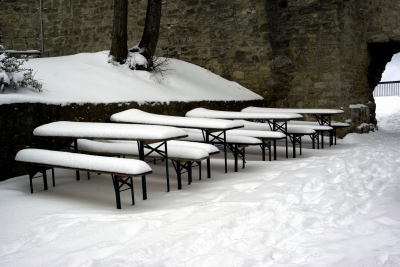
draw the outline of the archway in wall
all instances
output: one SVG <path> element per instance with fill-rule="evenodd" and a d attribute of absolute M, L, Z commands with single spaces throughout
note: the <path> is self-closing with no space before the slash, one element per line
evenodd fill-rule
<path fill-rule="evenodd" d="M 368 80 L 370 89 L 373 91 L 379 82 L 381 81 L 382 75 L 385 70 L 387 63 L 391 61 L 394 55 L 400 52 L 400 43 L 391 42 L 393 43 L 369 43 L 368 48 L 370 55 L 371 61 L 368 70 Z"/>
<path fill-rule="evenodd" d="M 374 98 L 378 97 L 389 96 L 400 96 L 400 53 L 396 53 L 392 58 L 390 62 L 388 62 L 383 73 L 380 81 L 374 89 L 373 96 L 374 94 Z"/>
<path fill-rule="evenodd" d="M 378 129 L 388 132 L 399 133 L 400 129 L 399 121 L 400 117 L 399 113 L 400 109 L 399 103 L 400 97 L 400 52 L 392 56 L 391 61 L 387 63 L 380 82 L 374 90 L 374 97 L 376 108 L 376 117 Z"/>
<path fill-rule="evenodd" d="M 394 55 L 400 52 L 400 43 L 396 42 L 389 42 L 385 43 L 368 43 L 368 48 L 370 55 L 370 62 L 367 73 L 367 76 L 370 90 L 373 91 L 381 80 L 383 73 L 388 62 L 390 62 L 393 56 Z M 375 104 L 370 107 L 370 123 L 377 123 L 376 118 L 376 108 Z"/>

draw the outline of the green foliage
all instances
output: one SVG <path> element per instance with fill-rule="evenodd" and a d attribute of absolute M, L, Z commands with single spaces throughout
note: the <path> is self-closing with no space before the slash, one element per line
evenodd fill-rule
<path fill-rule="evenodd" d="M 19 87 L 23 87 L 32 88 L 38 91 L 38 92 L 42 92 L 42 84 L 36 80 L 34 78 L 33 70 L 31 69 L 22 68 L 23 63 L 28 60 L 28 58 L 22 59 L 17 59 L 13 57 L 9 57 L 5 51 L 4 47 L 0 45 L 0 90 L 3 94 L 6 88 L 13 88 L 14 91 L 18 91 Z"/>

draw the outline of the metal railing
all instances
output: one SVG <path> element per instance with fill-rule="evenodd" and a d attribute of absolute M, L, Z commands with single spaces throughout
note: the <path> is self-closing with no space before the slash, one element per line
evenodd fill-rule
<path fill-rule="evenodd" d="M 391 81 L 387 82 L 379 82 L 377 86 L 375 88 L 373 92 L 373 96 L 375 97 L 386 96 L 400 96 L 400 81 Z"/>

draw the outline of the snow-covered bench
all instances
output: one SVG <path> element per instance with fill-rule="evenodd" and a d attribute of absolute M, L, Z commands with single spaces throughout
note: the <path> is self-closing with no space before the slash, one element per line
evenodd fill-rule
<path fill-rule="evenodd" d="M 295 120 L 288 122 L 292 125 L 297 125 L 315 127 L 331 127 L 331 133 L 333 134 L 329 135 L 332 137 L 330 143 L 331 144 L 335 144 L 336 146 L 337 138 L 337 129 L 339 128 L 343 128 L 350 127 L 350 124 L 341 122 L 331 121 L 330 124 L 332 125 L 328 126 L 322 126 L 316 121 L 297 121 Z M 317 128 L 313 128 L 316 130 L 317 130 Z M 334 143 L 333 141 L 334 139 Z"/>
<path fill-rule="evenodd" d="M 118 209 L 121 209 L 120 192 L 128 189 L 121 190 L 122 186 L 126 185 L 131 190 L 132 200 L 132 204 L 134 204 L 134 198 L 132 177 L 146 175 L 152 173 L 151 167 L 146 163 L 140 160 L 120 158 L 113 158 L 101 156 L 89 155 L 65 152 L 30 148 L 28 149 L 24 149 L 18 152 L 15 158 L 16 161 L 29 165 L 30 169 L 29 174 L 31 194 L 33 191 L 33 187 L 32 180 L 35 176 L 37 172 L 41 172 L 43 175 L 44 189 L 48 189 L 47 183 L 46 168 L 57 168 L 70 169 L 79 171 L 94 172 L 107 174 L 111 174 L 116 196 L 116 204 Z M 54 185 L 54 172 L 53 174 L 53 187 Z"/>
<path fill-rule="evenodd" d="M 245 166 L 245 147 L 255 145 L 262 145 L 263 143 L 261 140 L 253 137 L 233 135 L 227 131 L 225 140 L 223 137 L 219 137 L 221 133 L 217 132 L 213 133 L 213 138 L 209 143 L 216 145 L 226 145 L 233 154 L 234 156 L 234 160 L 235 164 L 234 169 L 236 173 L 238 170 L 238 158 L 242 159 L 242 168 L 246 167 Z M 179 140 L 203 143 L 204 141 L 204 136 L 200 130 L 190 129 L 184 129 L 188 132 L 188 137 L 183 138 Z M 175 141 L 180 142 L 182 141 Z"/>
<path fill-rule="evenodd" d="M 189 184 L 192 182 L 192 168 L 194 162 L 199 166 L 199 177 L 201 180 L 201 161 L 208 158 L 214 154 L 219 153 L 219 149 L 212 145 L 208 144 L 194 144 L 189 142 L 176 141 L 172 140 L 167 142 L 168 158 L 173 164 L 177 174 L 178 185 L 178 189 L 182 189 L 181 176 L 182 173 L 187 172 Z M 115 156 L 139 156 L 139 149 L 136 141 L 126 141 L 106 140 L 96 141 L 85 139 L 77 139 L 79 152 L 102 155 Z M 144 149 L 145 158 L 164 159 L 164 155 L 159 154 L 155 151 L 151 151 L 148 149 Z M 149 146 L 156 147 L 162 144 L 156 143 L 151 145 Z M 167 186 L 169 189 L 169 181 L 167 180 L 168 185 Z"/>
<path fill-rule="evenodd" d="M 155 114 L 143 111 L 136 109 L 130 109 L 111 115 L 110 120 L 114 122 L 125 123 L 139 124 L 152 125 L 160 125 L 194 129 L 201 130 L 204 135 L 204 141 L 202 142 L 208 143 L 209 139 L 212 139 L 214 135 L 210 133 L 218 131 L 223 131 L 244 127 L 239 123 L 228 120 L 215 119 L 199 118 L 192 118 L 176 116 L 165 115 Z M 207 159 L 207 175 L 210 179 L 210 159 Z M 224 149 L 225 168 L 225 172 L 227 172 L 227 162 L 226 149 Z"/>
<path fill-rule="evenodd" d="M 275 131 L 265 131 L 253 130 L 249 130 L 245 128 L 239 128 L 241 129 L 227 131 L 228 136 L 229 135 L 242 136 L 253 137 L 261 140 L 262 142 L 261 146 L 260 147 L 262 151 L 262 160 L 265 161 L 265 150 L 268 149 L 269 153 L 269 161 L 271 161 L 271 141 L 286 138 L 286 136 L 284 133 Z"/>
<path fill-rule="evenodd" d="M 246 120 L 251 121 L 268 123 L 274 131 L 280 131 L 286 134 L 287 123 L 286 122 L 293 119 L 301 119 L 303 116 L 299 114 L 293 113 L 264 112 L 254 113 L 256 112 L 248 113 L 246 112 L 228 111 L 213 110 L 202 108 L 196 108 L 191 110 L 185 114 L 186 117 L 201 118 L 224 119 L 229 119 L 237 121 L 240 120 Z M 274 154 L 274 159 L 276 159 L 276 140 L 273 140 Z M 288 144 L 287 139 L 285 139 L 286 151 L 286 157 L 288 157 Z"/>
<path fill-rule="evenodd" d="M 288 125 L 287 127 L 286 134 L 290 139 L 292 143 L 293 147 L 293 156 L 295 159 L 296 155 L 296 145 L 299 145 L 300 149 L 300 155 L 302 154 L 302 150 L 301 137 L 305 135 L 309 135 L 313 141 L 313 143 L 316 138 L 315 136 L 317 135 L 316 131 L 309 127 L 295 126 Z M 246 130 L 255 131 L 267 132 L 274 133 L 278 133 L 274 131 L 271 131 L 270 125 L 269 124 L 253 122 L 242 120 L 239 122 L 243 123 L 244 127 L 234 131 L 248 131 Z"/>
<path fill-rule="evenodd" d="M 318 134 L 314 136 L 310 135 L 311 139 L 315 141 L 313 139 L 317 140 L 317 148 L 319 149 L 320 144 L 319 139 L 319 133 L 321 133 L 321 148 L 324 148 L 324 132 L 328 132 L 330 139 L 328 140 L 330 140 L 329 144 L 332 145 L 333 136 L 333 132 L 334 128 L 330 126 L 325 125 L 321 125 L 317 122 L 307 121 L 290 121 L 289 120 L 288 125 L 292 127 L 297 127 L 310 128 L 316 131 Z M 315 146 L 314 142 L 312 144 L 314 149 L 316 147 Z"/>

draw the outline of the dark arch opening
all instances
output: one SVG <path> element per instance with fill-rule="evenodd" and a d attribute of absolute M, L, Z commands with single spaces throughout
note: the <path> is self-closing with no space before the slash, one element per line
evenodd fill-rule
<path fill-rule="evenodd" d="M 383 73 L 388 62 L 390 62 L 394 54 L 399 53 L 400 51 L 400 43 L 394 42 L 389 42 L 387 43 L 368 43 L 368 48 L 370 55 L 371 61 L 368 70 L 368 81 L 370 89 L 373 91 L 374 89 L 380 81 Z"/>

